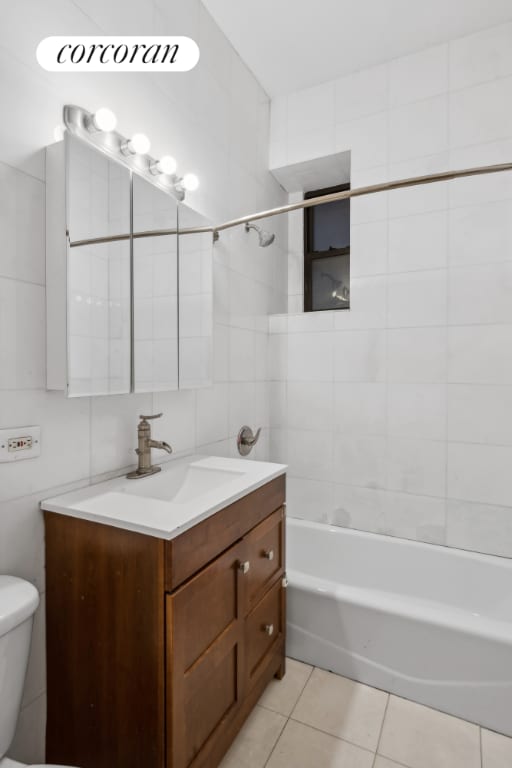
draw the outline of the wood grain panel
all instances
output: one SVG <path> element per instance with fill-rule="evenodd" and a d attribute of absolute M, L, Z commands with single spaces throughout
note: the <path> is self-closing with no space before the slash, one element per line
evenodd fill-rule
<path fill-rule="evenodd" d="M 283 629 L 282 604 L 281 600 L 282 586 L 280 578 L 267 593 L 249 615 L 246 620 L 245 630 L 246 652 L 247 678 L 249 688 L 258 676 L 258 669 L 262 661 L 274 645 L 282 639 Z M 272 627 L 272 634 L 266 633 L 266 627 Z"/>
<path fill-rule="evenodd" d="M 166 543 L 166 589 L 172 591 L 243 536 L 265 518 L 284 504 L 285 498 L 285 475 L 282 475 L 198 524 L 175 539 Z"/>
<path fill-rule="evenodd" d="M 47 512 L 46 520 L 47 670 L 48 679 L 47 761 L 90 768 L 162 768 L 164 756 L 164 546 L 161 540 L 124 530 Z"/>
<path fill-rule="evenodd" d="M 175 669 L 185 673 L 218 637 L 241 618 L 243 607 L 243 592 L 244 580 L 240 579 L 239 565 L 245 554 L 245 545 L 240 543 L 231 548 L 205 568 L 167 599 L 167 610 L 172 613 L 172 623 L 171 627 Z"/>
<path fill-rule="evenodd" d="M 208 740 L 193 762 L 190 764 L 190 768 L 216 768 L 220 763 L 239 732 L 243 724 L 257 703 L 265 688 L 274 676 L 279 676 L 284 657 L 284 643 L 281 638 L 262 661 L 259 668 L 259 674 L 251 690 L 246 691 L 240 707 L 230 722 L 224 724 L 215 737 Z"/>
<path fill-rule="evenodd" d="M 241 542 L 231 548 L 172 595 L 167 596 L 167 640 L 169 647 L 167 673 L 168 702 L 167 725 L 170 738 L 168 742 L 168 763 L 175 768 L 187 768 L 210 738 L 216 738 L 234 716 L 242 698 L 244 681 L 243 584 L 244 576 L 238 568 L 246 546 Z"/>
<path fill-rule="evenodd" d="M 216 768 L 271 676 L 284 676 L 285 594 L 282 584 L 285 555 L 284 499 L 286 482 L 284 474 L 169 542 L 86 520 L 46 512 L 48 702 L 47 761 L 89 768 Z M 271 638 L 261 630 L 267 622 L 276 625 Z M 239 563 L 251 563 L 248 571 L 239 568 Z M 262 557 L 272 548 L 274 559 Z"/>
<path fill-rule="evenodd" d="M 279 573 L 283 573 L 284 557 L 284 510 L 282 507 L 253 529 L 246 537 L 247 547 L 247 558 L 250 563 L 250 569 L 247 575 L 247 600 L 246 611 L 250 610 L 260 599 Z M 271 554 L 272 559 L 268 559 Z"/>

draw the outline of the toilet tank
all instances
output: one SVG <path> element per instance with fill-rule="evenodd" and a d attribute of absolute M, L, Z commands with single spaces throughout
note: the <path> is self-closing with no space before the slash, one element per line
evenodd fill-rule
<path fill-rule="evenodd" d="M 33 615 L 39 603 L 39 597 L 36 587 L 25 581 L 11 576 L 0 576 L 0 761 L 7 752 L 13 740 L 20 707 L 29 653 Z"/>

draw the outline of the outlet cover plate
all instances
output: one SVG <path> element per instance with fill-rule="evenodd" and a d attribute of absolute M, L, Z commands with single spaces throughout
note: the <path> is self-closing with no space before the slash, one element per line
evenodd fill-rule
<path fill-rule="evenodd" d="M 34 458 L 40 455 L 41 449 L 41 428 L 38 426 L 21 427 L 9 428 L 0 430 L 0 462 L 8 462 L 17 461 Z"/>

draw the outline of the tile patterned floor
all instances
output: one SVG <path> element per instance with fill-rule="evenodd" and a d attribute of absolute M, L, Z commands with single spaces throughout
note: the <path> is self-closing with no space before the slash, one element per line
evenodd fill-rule
<path fill-rule="evenodd" d="M 221 764 L 221 768 L 512 768 L 512 739 L 489 731 L 470 723 L 293 660 L 288 659 L 286 677 L 281 681 L 272 681 Z"/>

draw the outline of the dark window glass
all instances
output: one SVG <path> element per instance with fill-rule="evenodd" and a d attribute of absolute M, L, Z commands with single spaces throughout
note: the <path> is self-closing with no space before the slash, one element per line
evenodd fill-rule
<path fill-rule="evenodd" d="M 304 311 L 317 311 L 335 309 L 348 309 L 350 305 L 350 200 L 343 199 L 305 209 L 304 222 Z M 305 195 L 305 199 L 321 196 L 350 189 L 348 184 L 337 187 L 310 192 Z"/>
<path fill-rule="evenodd" d="M 312 250 L 315 252 L 325 252 L 331 249 L 338 249 L 350 246 L 350 200 L 341 200 L 322 205 L 312 208 Z"/>
<path fill-rule="evenodd" d="M 350 256 L 348 254 L 315 259 L 312 263 L 312 311 L 347 308 L 350 304 Z"/>

